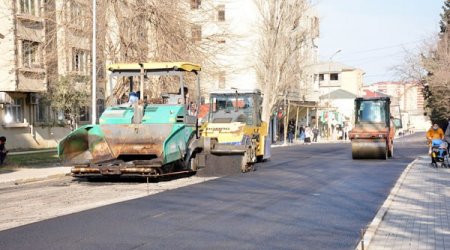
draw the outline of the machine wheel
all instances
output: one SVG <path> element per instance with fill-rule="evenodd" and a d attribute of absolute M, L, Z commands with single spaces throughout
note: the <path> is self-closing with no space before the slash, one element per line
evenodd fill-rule
<path fill-rule="evenodd" d="M 254 163 L 248 162 L 248 153 L 246 153 L 242 156 L 241 161 L 241 172 L 243 173 L 248 172 L 253 169 L 254 170 L 255 170 L 254 167 Z"/>
<path fill-rule="evenodd" d="M 264 155 L 259 155 L 261 156 L 257 156 L 257 162 L 264 162 L 265 160 L 264 159 Z"/>
<path fill-rule="evenodd" d="M 188 170 L 193 171 L 197 171 L 197 159 L 195 157 L 191 157 L 189 161 L 188 161 L 186 165 L 188 169 Z"/>

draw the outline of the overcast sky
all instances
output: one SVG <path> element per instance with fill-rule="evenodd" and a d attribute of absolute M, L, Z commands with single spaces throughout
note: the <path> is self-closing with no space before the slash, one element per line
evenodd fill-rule
<path fill-rule="evenodd" d="M 342 51 L 333 57 L 333 61 L 341 62 L 347 65 L 363 69 L 366 73 L 365 78 L 365 84 L 381 81 L 398 80 L 391 68 L 395 65 L 401 64 L 405 49 L 417 51 L 424 41 L 429 39 L 439 31 L 439 22 L 444 0 L 315 0 L 321 21 L 320 26 L 319 55 L 321 60 L 328 60 L 338 50 Z"/>

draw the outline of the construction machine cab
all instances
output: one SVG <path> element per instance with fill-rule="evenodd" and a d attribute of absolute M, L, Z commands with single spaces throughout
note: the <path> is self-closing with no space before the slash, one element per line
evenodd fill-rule
<path fill-rule="evenodd" d="M 389 126 L 389 120 L 390 114 L 389 110 L 390 100 L 385 98 L 374 99 L 370 99 L 356 98 L 355 103 L 357 113 L 355 119 L 355 124 L 370 123 L 385 124 L 385 126 Z"/>
<path fill-rule="evenodd" d="M 210 111 L 208 117 L 208 123 L 226 123 L 239 122 L 244 123 L 247 125 L 256 126 L 260 126 L 261 122 L 261 111 L 260 104 L 261 94 L 259 90 L 240 91 L 230 90 L 222 90 L 216 91 L 210 93 Z"/>

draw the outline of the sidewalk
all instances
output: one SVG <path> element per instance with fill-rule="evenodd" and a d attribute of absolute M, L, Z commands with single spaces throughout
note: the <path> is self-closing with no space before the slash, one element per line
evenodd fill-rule
<path fill-rule="evenodd" d="M 71 167 L 43 167 L 41 168 L 18 168 L 14 169 L 10 172 L 0 173 L 0 184 L 11 183 L 17 184 L 35 181 L 42 180 L 48 178 L 54 177 L 63 176 L 70 173 Z"/>
<path fill-rule="evenodd" d="M 381 249 L 450 249 L 450 168 L 432 168 L 430 165 L 430 160 L 428 156 L 422 156 L 407 167 L 389 196 L 366 231 L 364 238 L 364 249 L 374 250 Z M 360 241 L 356 249 L 362 249 L 362 245 Z"/>
<path fill-rule="evenodd" d="M 41 180 L 54 177 L 63 176 L 70 173 L 71 167 L 55 166 L 52 164 L 48 166 L 30 167 L 21 167 L 9 168 L 4 171 L 0 172 L 0 184 L 17 184 L 24 183 Z M 41 153 L 48 152 L 53 152 L 57 150 L 53 148 L 51 149 L 34 150 L 26 151 L 21 151 L 11 152 L 7 155 L 20 155 Z"/>

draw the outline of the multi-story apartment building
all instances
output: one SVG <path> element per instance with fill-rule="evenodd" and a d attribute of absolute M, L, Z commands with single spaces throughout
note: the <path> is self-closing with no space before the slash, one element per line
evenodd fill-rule
<path fill-rule="evenodd" d="M 1 0 L 0 9 L 0 49 L 3 53 L 0 59 L 0 135 L 6 135 L 8 142 L 8 148 L 29 148 L 52 147 L 56 146 L 59 140 L 70 131 L 64 110 L 55 110 L 44 97 L 51 87 L 56 86 L 62 77 L 70 77 L 77 88 L 91 95 L 91 57 L 92 27 L 91 0 L 55 0 L 51 1 L 37 0 Z M 116 20 L 118 15 L 112 11 L 115 9 L 101 1 L 98 5 L 97 25 L 98 29 L 97 36 L 97 91 L 97 115 L 101 114 L 105 102 L 106 74 L 105 63 L 130 58 L 135 48 L 130 40 L 132 36 L 119 36 L 134 27 L 121 20 Z M 92 119 L 90 103 L 78 110 L 76 118 L 77 124 L 89 123 Z M 114 44 L 117 54 L 109 53 L 105 47 L 106 42 Z M 127 11 L 127 2 L 122 6 L 117 7 L 122 11 Z M 146 34 L 141 37 L 146 39 Z"/>
<path fill-rule="evenodd" d="M 54 138 L 64 132 L 59 128 L 49 129 L 37 126 L 43 115 L 40 108 L 39 95 L 48 89 L 48 65 L 46 64 L 47 54 L 50 50 L 46 45 L 48 44 L 47 35 L 49 31 L 46 19 L 46 1 L 40 0 L 3 0 L 0 6 L 0 32 L 4 38 L 0 40 L 0 49 L 2 53 L 0 60 L 0 134 L 7 136 L 9 147 L 28 147 L 32 146 L 43 147 L 54 146 Z"/>

